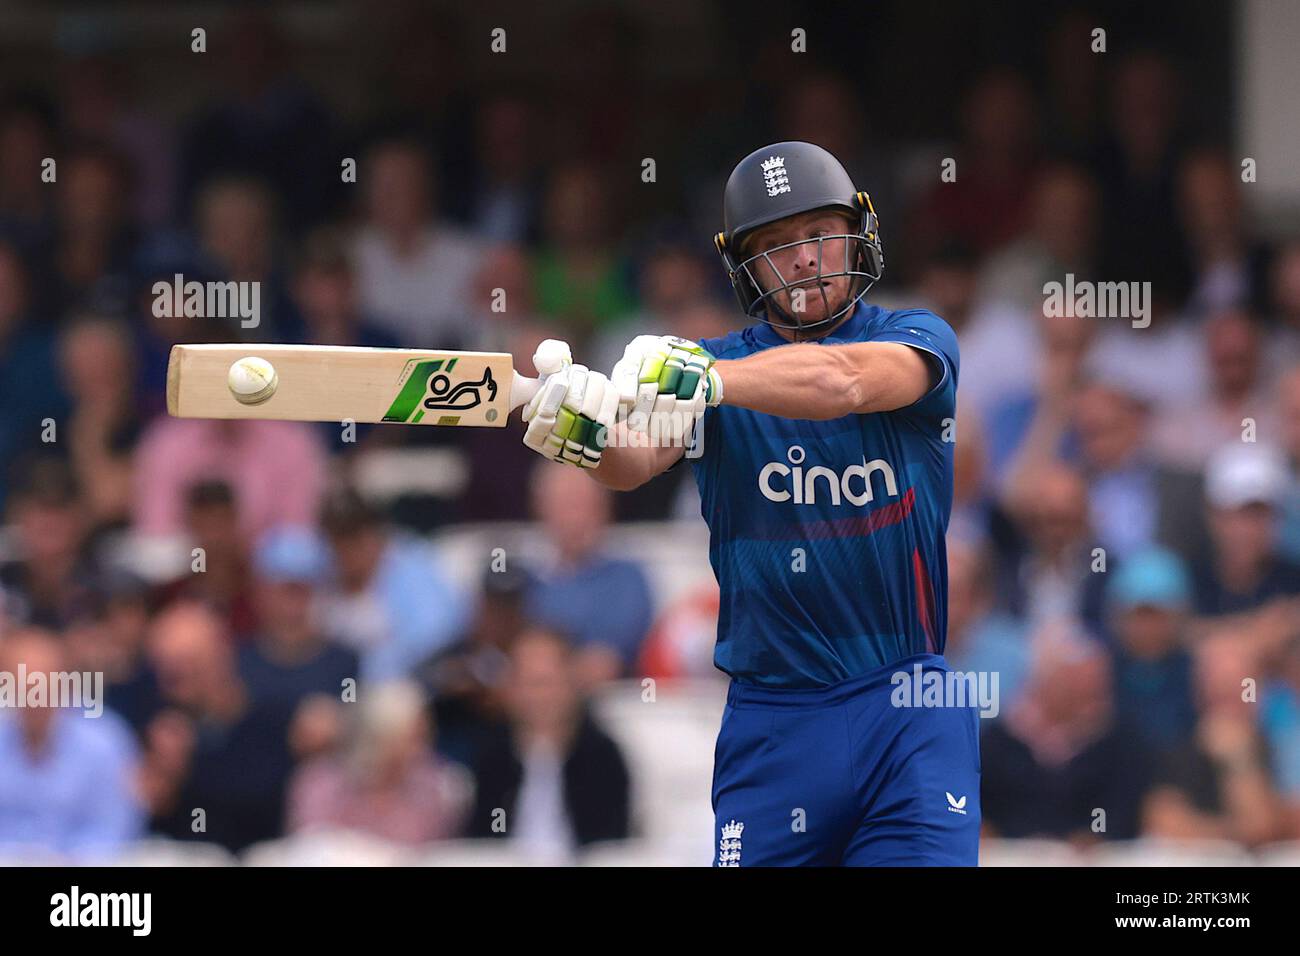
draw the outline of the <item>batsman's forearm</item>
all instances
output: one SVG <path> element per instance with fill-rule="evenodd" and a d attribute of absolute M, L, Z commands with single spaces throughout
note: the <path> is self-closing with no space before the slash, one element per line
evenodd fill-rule
<path fill-rule="evenodd" d="M 852 413 L 863 414 L 892 410 L 910 405 L 926 394 L 932 383 L 930 369 L 920 352 L 905 344 L 889 342 L 867 342 L 833 345 L 805 343 L 780 346 L 736 360 L 719 360 L 714 366 L 723 381 L 722 402 L 782 417 L 813 420 L 835 419 Z"/>
<path fill-rule="evenodd" d="M 600 464 L 589 472 L 593 480 L 615 491 L 630 491 L 642 485 L 652 477 L 644 454 L 638 454 L 643 449 L 613 448 L 608 447 L 603 451 Z"/>
<path fill-rule="evenodd" d="M 783 417 L 814 420 L 834 419 L 857 411 L 864 402 L 866 391 L 860 366 L 862 357 L 850 346 L 824 346 L 813 344 L 792 344 L 766 350 L 737 360 L 719 360 L 715 365 L 723 381 L 723 403 Z"/>
<path fill-rule="evenodd" d="M 645 444 L 628 441 L 626 422 L 619 422 L 613 428 L 610 443 L 603 449 L 600 465 L 588 472 L 594 480 L 614 490 L 629 491 L 639 487 L 666 470 L 684 454 L 684 447 L 651 447 Z"/>

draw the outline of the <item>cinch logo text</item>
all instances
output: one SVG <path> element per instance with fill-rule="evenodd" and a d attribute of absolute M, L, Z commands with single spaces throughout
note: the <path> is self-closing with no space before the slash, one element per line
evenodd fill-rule
<path fill-rule="evenodd" d="M 840 474 L 822 465 L 803 468 L 806 452 L 800 445 L 792 445 L 787 452 L 788 464 L 779 461 L 769 462 L 759 472 L 757 481 L 760 492 L 766 499 L 775 502 L 791 501 L 797 505 L 813 505 L 817 503 L 818 492 L 829 496 L 830 504 L 837 506 L 843 501 L 858 507 L 866 506 L 875 499 L 873 477 L 879 472 L 887 497 L 897 497 L 899 493 L 895 473 L 892 467 L 882 459 L 867 461 L 864 457 L 861 463 L 848 466 Z"/>

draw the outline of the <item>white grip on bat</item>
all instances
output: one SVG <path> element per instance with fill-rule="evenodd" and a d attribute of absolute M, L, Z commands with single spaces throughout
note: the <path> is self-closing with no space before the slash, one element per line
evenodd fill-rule
<path fill-rule="evenodd" d="M 531 404 L 550 376 L 572 363 L 571 349 L 567 343 L 554 339 L 545 339 L 538 346 L 533 357 L 533 363 L 540 376 L 536 380 L 522 376 L 516 370 L 512 381 L 511 410 L 525 405 L 524 420 L 528 421 L 536 410 Z"/>
<path fill-rule="evenodd" d="M 531 378 L 520 375 L 517 371 L 513 371 L 510 411 L 528 404 L 541 388 L 543 382 L 543 378 Z"/>

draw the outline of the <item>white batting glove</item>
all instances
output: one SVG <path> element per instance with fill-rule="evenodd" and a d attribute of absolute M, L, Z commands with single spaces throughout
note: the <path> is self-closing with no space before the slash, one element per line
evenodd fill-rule
<path fill-rule="evenodd" d="M 610 378 L 618 392 L 620 406 L 626 414 L 628 427 L 635 431 L 650 431 L 676 442 L 702 417 L 706 408 L 721 403 L 723 390 L 721 377 L 713 366 L 716 359 L 696 343 L 673 335 L 644 335 L 635 337 L 626 348 L 623 357 L 614 367 Z"/>
<path fill-rule="evenodd" d="M 599 465 L 609 430 L 615 423 L 618 407 L 618 394 L 605 375 L 572 363 L 569 345 L 549 338 L 543 342 L 534 356 L 534 365 L 545 381 L 523 411 L 523 419 L 528 425 L 523 440 L 525 445 L 549 460 L 569 463 L 578 467 L 593 468 Z"/>

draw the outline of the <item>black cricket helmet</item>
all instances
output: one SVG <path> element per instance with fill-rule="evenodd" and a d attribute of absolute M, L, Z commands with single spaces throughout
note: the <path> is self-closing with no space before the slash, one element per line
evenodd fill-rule
<path fill-rule="evenodd" d="M 851 311 L 883 273 L 884 262 L 877 217 L 867 192 L 858 191 L 845 169 L 829 151 L 808 142 L 781 142 L 759 149 L 742 159 L 730 175 L 724 191 L 724 229 L 714 240 L 741 306 L 747 315 L 763 319 L 776 328 L 809 331 L 834 324 Z M 797 214 L 824 209 L 842 211 L 854 224 L 854 231 L 798 241 L 762 250 L 742 250 L 746 236 L 756 228 Z M 816 242 L 817 272 L 801 278 L 783 275 L 769 255 L 797 245 Z M 819 291 L 823 301 L 823 318 L 807 323 L 782 306 L 776 296 L 785 291 L 787 302 L 796 302 L 795 290 L 802 288 L 806 294 Z M 823 280 L 849 276 L 851 286 L 846 301 L 832 311 Z M 822 256 L 827 239 L 844 239 L 843 262 L 828 263 Z M 762 260 L 764 277 L 775 285 L 766 291 L 756 278 L 755 265 Z"/>

